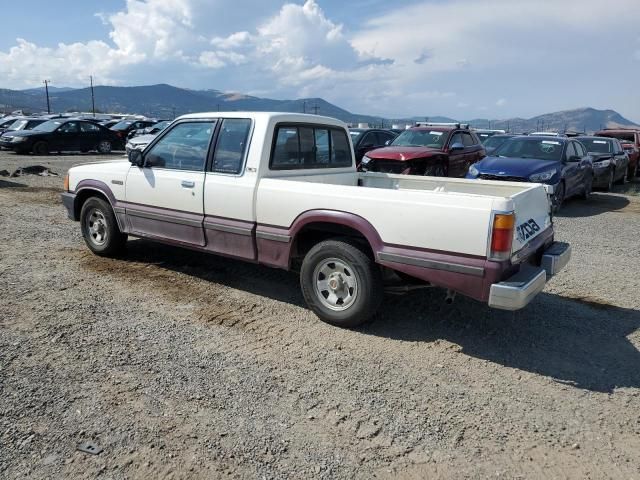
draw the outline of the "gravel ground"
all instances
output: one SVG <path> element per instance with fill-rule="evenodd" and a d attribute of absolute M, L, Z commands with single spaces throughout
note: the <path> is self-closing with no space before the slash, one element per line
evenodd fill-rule
<path fill-rule="evenodd" d="M 77 224 L 68 220 L 58 198 L 63 177 L 0 178 L 0 478 L 6 478 L 408 478 L 640 478 L 640 241 L 640 183 L 628 184 L 614 194 L 596 193 L 589 202 L 570 201 L 557 219 L 557 238 L 573 243 L 573 261 L 528 308 L 516 313 L 499 312 L 463 297 L 445 306 L 443 291 L 434 290 L 387 298 L 379 320 L 353 332 L 324 325 L 305 309 L 293 274 L 131 239 L 125 258 L 104 259 L 91 255 L 83 243 Z M 89 155 L 31 158 L 0 151 L 0 170 L 35 164 L 47 165 L 62 175 L 70 165 L 97 158 Z M 89 440 L 104 449 L 98 456 L 79 452 L 75 446 Z"/>

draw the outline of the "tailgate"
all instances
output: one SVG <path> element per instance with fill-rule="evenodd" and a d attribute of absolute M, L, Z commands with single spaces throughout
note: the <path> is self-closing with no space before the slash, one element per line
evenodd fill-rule
<path fill-rule="evenodd" d="M 511 198 L 514 203 L 515 219 L 515 223 L 514 236 L 512 246 L 512 254 L 515 254 L 544 231 L 551 226 L 550 202 L 544 186 L 532 183 L 531 188 L 513 195 Z"/>

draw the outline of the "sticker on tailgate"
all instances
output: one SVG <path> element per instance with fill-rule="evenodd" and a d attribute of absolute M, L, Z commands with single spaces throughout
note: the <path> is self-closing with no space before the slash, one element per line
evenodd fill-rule
<path fill-rule="evenodd" d="M 541 230 L 540 227 L 534 219 L 530 219 L 525 222 L 517 226 L 517 236 L 519 240 L 523 243 L 530 238 L 533 237 Z"/>

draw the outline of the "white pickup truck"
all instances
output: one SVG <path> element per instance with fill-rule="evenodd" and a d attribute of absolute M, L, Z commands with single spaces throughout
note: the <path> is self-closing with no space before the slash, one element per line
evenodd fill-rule
<path fill-rule="evenodd" d="M 333 118 L 287 113 L 227 112 L 192 114 L 180 117 L 143 150 L 130 152 L 129 159 L 78 165 L 69 170 L 62 199 L 70 218 L 79 222 L 87 246 L 98 255 L 114 255 L 124 247 L 128 235 L 285 269 L 300 268 L 301 289 L 308 306 L 325 322 L 346 327 L 356 326 L 372 318 L 383 298 L 384 281 L 392 272 L 411 283 L 446 288 L 449 296 L 457 292 L 501 309 L 515 310 L 524 307 L 570 259 L 570 245 L 556 242 L 547 194 L 543 185 L 357 172 L 347 126 Z"/>

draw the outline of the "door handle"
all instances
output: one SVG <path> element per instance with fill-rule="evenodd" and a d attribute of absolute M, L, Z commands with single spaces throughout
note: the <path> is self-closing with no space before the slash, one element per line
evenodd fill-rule
<path fill-rule="evenodd" d="M 195 186 L 195 182 L 193 181 L 182 181 L 181 184 L 183 188 L 194 188 Z"/>

